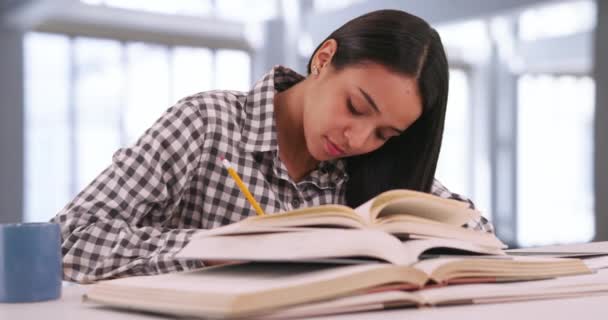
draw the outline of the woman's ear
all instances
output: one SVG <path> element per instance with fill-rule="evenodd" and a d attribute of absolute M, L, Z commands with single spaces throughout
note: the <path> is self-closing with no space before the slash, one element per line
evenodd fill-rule
<path fill-rule="evenodd" d="M 329 65 L 337 49 L 337 41 L 333 39 L 328 39 L 322 44 L 320 48 L 316 51 L 315 56 L 312 61 L 314 66 L 320 71 Z"/>

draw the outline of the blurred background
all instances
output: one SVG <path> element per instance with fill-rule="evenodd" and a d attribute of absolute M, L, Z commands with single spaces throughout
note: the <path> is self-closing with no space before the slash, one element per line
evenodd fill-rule
<path fill-rule="evenodd" d="M 605 1 L 577 0 L 565 1 L 531 0 L 339 0 L 0 0 L 0 222 L 47 221 L 109 164 L 114 150 L 133 143 L 154 120 L 181 97 L 210 89 L 246 90 L 275 64 L 282 64 L 302 73 L 313 50 L 329 33 L 353 17 L 373 10 L 391 8 L 404 10 L 426 19 L 439 31 L 449 56 L 451 71 L 450 93 L 444 141 L 436 177 L 452 190 L 472 198 L 483 214 L 494 221 L 499 237 L 514 247 L 608 239 L 608 149 L 604 138 L 608 135 L 608 94 L 601 89 L 608 83 L 608 44 L 608 5 Z"/>

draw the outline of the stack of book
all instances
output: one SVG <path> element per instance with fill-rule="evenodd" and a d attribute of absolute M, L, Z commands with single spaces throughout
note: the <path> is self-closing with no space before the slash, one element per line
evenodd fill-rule
<path fill-rule="evenodd" d="M 271 318 L 299 317 L 399 307 L 477 303 L 566 296 L 592 292 L 608 292 L 608 286 L 591 282 L 574 287 L 568 282 L 554 282 L 567 276 L 589 274 L 593 272 L 581 259 L 525 254 L 507 254 L 506 247 L 494 234 L 463 228 L 464 223 L 478 219 L 481 214 L 460 202 L 410 190 L 393 190 L 382 194 L 355 209 L 337 205 L 326 205 L 270 215 L 251 217 L 237 223 L 210 230 L 202 230 L 177 254 L 176 258 L 224 261 L 231 263 L 185 272 L 102 281 L 89 287 L 84 300 L 116 307 L 190 317 L 260 317 Z"/>

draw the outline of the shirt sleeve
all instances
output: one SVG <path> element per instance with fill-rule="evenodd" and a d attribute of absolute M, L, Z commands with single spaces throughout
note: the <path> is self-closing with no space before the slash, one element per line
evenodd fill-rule
<path fill-rule="evenodd" d="M 65 280 L 88 283 L 103 279 L 125 276 L 154 274 L 164 272 L 184 270 L 203 266 L 200 261 L 176 261 L 172 256 L 186 244 L 196 229 L 178 229 L 169 227 L 174 217 L 179 215 L 180 206 L 178 200 L 199 162 L 201 145 L 204 137 L 202 121 L 199 111 L 191 104 L 186 102 L 168 109 L 162 116 L 132 147 L 120 149 L 113 155 L 111 164 L 51 220 L 60 224 L 62 236 L 63 267 Z"/>
<path fill-rule="evenodd" d="M 435 195 L 443 198 L 447 198 L 456 200 L 468 203 L 468 204 L 471 209 L 475 209 L 474 203 L 469 199 L 459 194 L 450 191 L 441 183 L 435 179 L 431 189 L 431 193 Z M 486 218 L 480 215 L 479 219 L 472 220 L 463 225 L 463 227 L 483 232 L 494 233 L 494 225 Z"/>

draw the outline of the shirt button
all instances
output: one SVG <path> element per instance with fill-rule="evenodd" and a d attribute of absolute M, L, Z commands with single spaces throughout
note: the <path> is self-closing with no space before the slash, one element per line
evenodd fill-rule
<path fill-rule="evenodd" d="M 295 209 L 299 208 L 300 204 L 300 200 L 296 198 L 295 198 L 291 200 L 291 204 L 294 209 Z"/>

